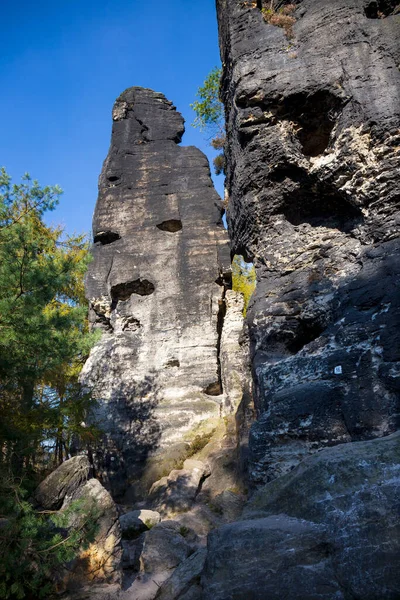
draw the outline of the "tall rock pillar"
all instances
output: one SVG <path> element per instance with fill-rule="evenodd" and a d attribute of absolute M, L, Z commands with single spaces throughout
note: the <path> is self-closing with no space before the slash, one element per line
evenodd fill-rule
<path fill-rule="evenodd" d="M 103 329 L 101 341 L 94 347 L 82 373 L 82 381 L 91 388 L 98 401 L 95 417 L 104 433 L 104 439 L 94 456 L 99 474 L 117 496 L 131 486 L 131 498 L 140 498 L 153 481 L 166 474 L 182 460 L 191 438 L 205 420 L 219 417 L 223 400 L 219 356 L 224 294 L 229 280 L 230 261 L 227 234 L 223 227 L 221 203 L 212 183 L 207 159 L 197 148 L 179 146 L 184 129 L 183 118 L 162 94 L 135 86 L 125 91 L 114 104 L 111 146 L 100 176 L 98 198 L 93 221 L 93 261 L 90 265 L 86 285 L 92 324 Z"/>

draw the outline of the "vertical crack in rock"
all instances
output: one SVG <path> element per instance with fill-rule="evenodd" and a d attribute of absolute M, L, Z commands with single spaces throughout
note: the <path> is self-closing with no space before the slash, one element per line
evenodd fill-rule
<path fill-rule="evenodd" d="M 216 282 L 221 281 L 221 296 L 218 301 L 217 321 L 216 325 L 217 329 L 217 341 L 216 345 L 217 361 L 217 381 L 211 383 L 204 389 L 204 393 L 210 396 L 218 396 L 224 393 L 223 386 L 221 364 L 221 358 L 220 354 L 221 350 L 221 339 L 226 311 L 225 299 L 226 291 L 223 275 L 220 275 Z"/>
<path fill-rule="evenodd" d="M 82 373 L 82 382 L 93 390 L 98 402 L 95 418 L 104 432 L 104 438 L 93 453 L 97 471 L 115 496 L 132 502 L 144 498 L 153 483 L 172 469 L 186 439 L 206 420 L 219 417 L 220 404 L 204 393 L 205 386 L 215 381 L 218 365 L 215 349 L 219 342 L 218 315 L 208 299 L 216 295 L 215 280 L 231 266 L 227 232 L 220 226 L 221 202 L 211 183 L 208 160 L 197 148 L 179 146 L 184 130 L 184 122 L 172 103 L 161 94 L 148 89 L 133 87 L 122 93 L 114 104 L 111 146 L 99 179 L 99 194 L 93 219 L 94 243 L 86 283 L 87 296 L 94 299 L 91 320 L 106 330 L 100 342 L 94 347 Z"/>

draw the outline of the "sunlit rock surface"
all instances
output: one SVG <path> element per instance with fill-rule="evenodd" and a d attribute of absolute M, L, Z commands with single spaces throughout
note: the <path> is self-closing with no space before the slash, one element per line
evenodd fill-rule
<path fill-rule="evenodd" d="M 128 488 L 130 500 L 141 498 L 155 480 L 166 475 L 184 458 L 190 436 L 205 419 L 218 418 L 223 406 L 219 352 L 225 290 L 229 283 L 230 257 L 219 197 L 212 185 L 207 159 L 197 148 L 179 146 L 184 129 L 182 117 L 163 95 L 144 88 L 130 88 L 119 97 L 114 105 L 111 146 L 100 176 L 99 193 L 93 224 L 93 261 L 88 268 L 87 289 L 92 324 L 104 330 L 102 339 L 93 349 L 82 374 L 82 381 L 93 390 L 99 404 L 95 417 L 106 436 L 94 457 L 98 473 L 114 495 L 122 495 Z"/>

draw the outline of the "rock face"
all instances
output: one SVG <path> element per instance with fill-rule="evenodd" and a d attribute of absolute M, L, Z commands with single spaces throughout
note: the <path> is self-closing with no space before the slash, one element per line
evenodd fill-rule
<path fill-rule="evenodd" d="M 258 485 L 288 472 L 306 456 L 322 447 L 387 435 L 399 428 L 399 252 L 400 144 L 400 21 L 397 1 L 341 0 L 302 0 L 295 2 L 293 36 L 289 41 L 283 28 L 264 22 L 261 1 L 217 0 L 222 60 L 224 64 L 223 91 L 227 121 L 227 185 L 229 197 L 228 222 L 234 252 L 255 261 L 258 285 L 248 314 L 256 406 L 259 416 L 250 436 L 250 477 Z"/>
<path fill-rule="evenodd" d="M 57 510 L 61 507 L 66 496 L 70 496 L 79 488 L 84 485 L 91 476 L 92 469 L 87 457 L 83 455 L 79 455 L 68 460 L 63 463 L 43 480 L 37 488 L 34 494 L 35 501 L 43 508 L 49 510 Z"/>
<path fill-rule="evenodd" d="M 182 117 L 163 95 L 144 88 L 129 88 L 117 100 L 113 109 L 113 127 L 111 145 L 100 176 L 99 193 L 93 224 L 94 243 L 93 250 L 94 259 L 89 268 L 87 287 L 92 323 L 104 331 L 101 341 L 93 349 L 82 375 L 83 383 L 93 389 L 100 403 L 95 417 L 105 433 L 104 443 L 95 456 L 97 471 L 113 494 L 121 496 L 131 483 L 130 499 L 140 499 L 153 483 L 174 468 L 174 457 L 185 458 L 185 440 L 203 420 L 219 416 L 223 403 L 219 354 L 225 291 L 230 279 L 230 259 L 220 200 L 212 185 L 207 158 L 196 148 L 179 146 L 184 129 Z"/>
<path fill-rule="evenodd" d="M 400 527 L 398 517 L 400 506 L 400 434 L 396 433 L 382 439 L 343 445 L 327 449 L 305 460 L 289 474 L 276 479 L 256 492 L 245 511 L 246 520 L 227 525 L 212 533 L 209 538 L 207 563 L 203 579 L 206 600 L 232 600 L 236 598 L 251 598 L 255 600 L 290 598 L 294 600 L 350 600 L 354 598 L 369 600 L 396 599 L 400 594 L 400 582 L 398 576 L 400 565 Z"/>
<path fill-rule="evenodd" d="M 68 528 L 78 531 L 84 527 L 87 521 L 95 519 L 96 529 L 93 537 L 86 547 L 82 548 L 74 560 L 68 564 L 66 568 L 53 574 L 58 581 L 59 590 L 67 589 L 76 591 L 89 581 L 93 583 L 119 584 L 121 580 L 121 567 L 122 551 L 120 542 L 121 534 L 116 506 L 109 492 L 92 475 L 92 469 L 87 456 L 76 456 L 63 463 L 40 484 L 34 493 L 34 499 L 43 509 L 50 510 L 70 511 L 68 518 Z"/>
<path fill-rule="evenodd" d="M 67 496 L 62 507 L 67 508 L 71 502 L 79 500 L 85 504 L 91 503 L 95 506 L 97 527 L 95 538 L 86 549 L 81 552 L 73 567 L 72 581 L 70 587 L 84 584 L 89 580 L 95 582 L 102 581 L 110 583 L 119 583 L 121 579 L 121 562 L 122 556 L 121 543 L 121 533 L 116 506 L 109 492 L 95 479 L 90 479 L 86 484 L 77 489 L 71 496 Z M 78 514 L 74 524 L 79 527 L 83 518 Z"/>

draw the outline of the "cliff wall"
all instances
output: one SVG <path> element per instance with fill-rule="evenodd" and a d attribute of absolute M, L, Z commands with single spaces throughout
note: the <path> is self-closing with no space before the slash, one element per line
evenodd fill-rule
<path fill-rule="evenodd" d="M 400 17 L 397 2 L 356 0 L 301 0 L 287 8 L 293 26 L 284 28 L 265 21 L 261 8 L 271 10 L 269 2 L 217 0 L 221 51 L 224 68 L 222 88 L 227 123 L 227 160 L 228 220 L 233 252 L 244 254 L 255 263 L 258 285 L 248 315 L 258 423 L 253 426 L 250 443 L 252 482 L 262 483 L 288 472 L 304 457 L 321 448 L 339 443 L 369 439 L 389 434 L 399 428 L 399 302 L 400 96 Z M 284 8 L 289 2 L 276 2 L 277 23 L 284 24 L 278 5 Z"/>

